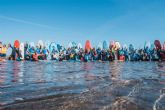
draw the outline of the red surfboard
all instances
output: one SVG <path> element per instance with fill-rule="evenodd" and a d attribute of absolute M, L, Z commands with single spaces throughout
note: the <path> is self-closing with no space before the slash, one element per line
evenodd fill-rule
<path fill-rule="evenodd" d="M 15 48 L 19 48 L 20 46 L 20 42 L 17 40 L 15 40 L 14 45 Z"/>
<path fill-rule="evenodd" d="M 92 48 L 91 44 L 89 40 L 87 40 L 85 44 L 85 50 L 87 50 L 89 52 Z"/>

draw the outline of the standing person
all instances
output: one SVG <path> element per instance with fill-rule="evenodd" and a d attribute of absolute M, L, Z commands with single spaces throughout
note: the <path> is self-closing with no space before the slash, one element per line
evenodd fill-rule
<path fill-rule="evenodd" d="M 16 58 L 16 48 L 12 46 L 11 45 L 12 51 L 11 56 L 11 60 L 15 60 Z"/>
<path fill-rule="evenodd" d="M 97 54 L 97 60 L 101 60 L 102 59 L 101 56 L 101 52 L 102 54 L 101 48 L 99 48 L 96 50 Z"/>
<path fill-rule="evenodd" d="M 101 53 L 101 59 L 102 61 L 106 61 L 107 59 L 107 51 L 103 49 Z"/>
<path fill-rule="evenodd" d="M 109 61 L 114 61 L 115 60 L 115 56 L 114 52 L 112 52 L 111 48 L 108 52 L 109 55 L 108 60 Z"/>
<path fill-rule="evenodd" d="M 16 60 L 18 61 L 22 61 L 22 57 L 20 49 L 18 49 L 20 48 L 16 49 Z"/>
<path fill-rule="evenodd" d="M 44 57 L 46 55 L 42 54 L 37 54 L 36 50 L 32 55 L 32 61 L 39 61 L 38 57 L 39 58 L 40 57 Z"/>
<path fill-rule="evenodd" d="M 50 59 L 58 61 L 59 59 L 59 53 L 56 51 L 52 53 L 52 58 Z"/>
<path fill-rule="evenodd" d="M 7 48 L 5 44 L 4 44 L 2 48 L 1 49 L 1 57 L 4 59 L 6 59 Z"/>
<path fill-rule="evenodd" d="M 37 52 L 34 52 L 32 55 L 32 61 L 38 61 L 39 59 L 38 60 L 39 54 L 38 56 Z"/>
<path fill-rule="evenodd" d="M 129 61 L 129 53 L 127 49 L 124 49 L 124 54 L 126 62 L 127 61 Z"/>
<path fill-rule="evenodd" d="M 41 53 L 40 52 L 41 56 L 38 58 L 41 60 L 47 60 L 48 55 L 50 54 L 48 48 L 47 50 L 45 46 L 44 46 Z"/>
<path fill-rule="evenodd" d="M 98 59 L 97 53 L 94 47 L 91 51 L 92 62 L 93 61 L 94 61 Z"/>
<path fill-rule="evenodd" d="M 84 61 L 84 62 L 88 62 L 90 59 L 90 54 L 89 50 L 86 49 L 84 55 L 84 59 L 83 57 Z"/>

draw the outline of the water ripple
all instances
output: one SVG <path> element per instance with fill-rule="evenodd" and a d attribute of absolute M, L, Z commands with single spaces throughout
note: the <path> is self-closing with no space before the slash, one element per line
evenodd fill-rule
<path fill-rule="evenodd" d="M 165 78 L 164 72 L 165 68 L 165 62 L 120 62 L 116 61 L 112 62 L 87 62 L 89 63 L 81 62 L 56 62 L 50 61 L 30 62 L 26 61 L 22 62 L 6 61 L 8 62 L 0 62 L 0 105 L 4 108 L 10 108 L 19 106 L 23 105 L 27 107 L 37 105 L 40 102 L 35 100 L 43 100 L 47 102 L 44 108 L 40 107 L 38 109 L 50 109 L 46 107 L 52 106 L 57 109 L 69 110 L 80 109 L 89 110 L 93 109 L 108 110 L 106 109 L 115 110 L 155 110 L 165 110 L 165 98 L 164 94 Z M 34 102 L 29 105 L 25 102 L 34 100 L 32 101 Z M 18 107 L 17 109 L 22 109 Z"/>

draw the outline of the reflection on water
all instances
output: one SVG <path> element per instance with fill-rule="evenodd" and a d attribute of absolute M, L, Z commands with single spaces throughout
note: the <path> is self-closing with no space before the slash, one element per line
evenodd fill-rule
<path fill-rule="evenodd" d="M 43 98 L 45 100 L 51 96 L 54 100 L 50 101 L 54 103 L 51 106 L 57 109 L 70 110 L 84 109 L 85 110 L 97 109 L 104 110 L 108 109 L 113 110 L 165 110 L 165 63 L 161 62 L 117 62 L 119 61 L 111 62 L 90 62 L 86 63 L 82 62 L 55 62 L 51 61 L 31 62 L 20 62 L 9 61 L 1 63 L 0 64 L 0 106 L 4 108 L 5 107 L 13 107 L 13 104 L 19 104 L 21 100 L 25 102 L 28 100 L 35 100 Z M 59 101 L 53 102 L 57 96 Z M 46 107 L 50 104 L 52 104 L 49 102 Z M 25 105 L 28 107 L 29 105 Z"/>

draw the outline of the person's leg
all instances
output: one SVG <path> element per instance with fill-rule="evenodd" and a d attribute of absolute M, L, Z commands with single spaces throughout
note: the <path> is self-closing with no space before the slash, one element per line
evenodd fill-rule
<path fill-rule="evenodd" d="M 1 58 L 4 59 L 6 58 L 6 54 L 1 54 Z"/>

